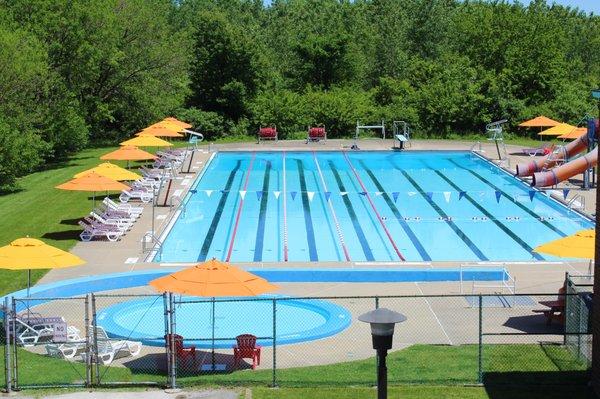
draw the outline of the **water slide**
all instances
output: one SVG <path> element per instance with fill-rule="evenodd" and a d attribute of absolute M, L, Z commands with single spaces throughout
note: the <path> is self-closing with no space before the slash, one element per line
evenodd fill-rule
<path fill-rule="evenodd" d="M 548 171 L 538 172 L 534 173 L 533 177 L 532 186 L 537 187 L 543 187 L 555 185 L 564 180 L 578 174 L 582 173 L 586 170 L 596 166 L 598 158 L 598 146 L 594 150 L 583 156 L 577 158 L 565 164 Z"/>
<path fill-rule="evenodd" d="M 574 141 L 564 146 L 559 147 L 551 153 L 539 160 L 535 160 L 529 163 L 517 165 L 516 170 L 517 176 L 533 176 L 532 186 L 537 187 L 543 187 L 555 185 L 564 180 L 569 178 L 597 165 L 598 153 L 597 148 L 585 155 L 572 160 L 564 164 L 554 168 L 553 167 L 562 162 L 588 149 L 588 137 L 591 134 L 585 134 Z M 588 132 L 592 131 L 591 135 L 594 136 L 599 127 L 597 119 L 588 123 Z"/>

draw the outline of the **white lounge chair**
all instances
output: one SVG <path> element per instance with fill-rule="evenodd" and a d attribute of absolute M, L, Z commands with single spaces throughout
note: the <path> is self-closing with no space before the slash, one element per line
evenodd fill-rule
<path fill-rule="evenodd" d="M 129 204 L 116 203 L 111 199 L 107 196 L 103 201 L 103 202 L 108 208 L 116 210 L 123 211 L 127 212 L 131 214 L 140 214 L 143 212 L 144 208 L 140 206 L 136 206 Z"/>
<path fill-rule="evenodd" d="M 28 317 L 16 316 L 14 319 L 10 319 L 12 324 L 14 321 L 15 338 L 18 343 L 24 346 L 31 346 L 43 342 L 52 340 L 54 336 L 54 325 L 58 322 L 67 324 L 62 317 L 43 317 L 35 313 L 30 313 Z M 78 340 L 76 339 L 81 339 L 79 330 L 72 326 L 67 326 L 67 339 Z"/>
<path fill-rule="evenodd" d="M 131 200 L 139 200 L 144 203 L 148 203 L 152 201 L 154 194 L 152 191 L 149 191 L 138 189 L 133 188 L 129 190 L 123 190 L 120 195 L 119 199 L 121 203 L 126 203 Z"/>
<path fill-rule="evenodd" d="M 137 356 L 140 352 L 142 347 L 142 343 L 137 341 L 111 339 L 103 328 L 97 325 L 96 330 L 97 352 L 99 361 L 101 361 L 103 365 L 109 365 L 115 359 L 119 357 L 130 356 Z M 88 333 L 91 338 L 94 339 L 94 329 L 90 325 Z M 83 352 L 82 357 L 85 362 L 86 359 L 86 354 Z"/>
<path fill-rule="evenodd" d="M 116 217 L 117 216 L 101 215 L 97 214 L 95 211 L 90 212 L 90 216 L 97 221 L 104 225 L 112 225 L 117 227 L 123 231 L 129 230 L 133 226 L 133 222 L 128 219 Z"/>
<path fill-rule="evenodd" d="M 83 221 L 79 221 L 79 225 L 84 229 L 80 234 L 80 239 L 85 242 L 89 242 L 95 237 L 104 237 L 110 241 L 113 242 L 117 241 L 123 234 L 124 232 L 113 226 L 109 226 L 98 224 L 93 224 L 87 223 Z"/>

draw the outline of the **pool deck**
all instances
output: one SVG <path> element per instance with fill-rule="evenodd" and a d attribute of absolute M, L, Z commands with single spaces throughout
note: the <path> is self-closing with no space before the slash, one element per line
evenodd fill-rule
<path fill-rule="evenodd" d="M 414 300 L 399 300 L 386 306 L 402 310 L 414 323 L 407 323 L 404 333 L 396 335 L 395 349 L 405 347 L 415 342 L 441 344 L 477 343 L 477 309 L 468 307 L 464 298 L 455 298 L 451 300 L 418 298 Z M 51 270 L 39 283 L 48 283 L 66 279 L 102 274 L 158 268 L 172 268 L 182 266 L 173 264 L 145 263 L 141 245 L 142 237 L 152 229 L 152 206 L 145 204 L 145 211 L 129 232 L 118 242 L 95 241 L 78 243 L 71 252 L 86 260 L 87 264 L 81 267 Z M 328 339 L 279 347 L 277 354 L 278 367 L 286 367 L 329 363 L 371 357 L 368 326 L 363 323 L 353 323 L 348 329 Z M 421 295 L 458 294 L 462 291 L 458 282 L 436 283 L 309 283 L 283 283 L 278 293 L 302 297 L 315 296 Z M 588 274 L 588 261 L 580 262 L 521 262 L 504 264 L 516 281 L 517 292 L 555 295 L 567 272 L 575 274 Z M 190 173 L 179 174 L 171 191 L 183 196 L 215 150 L 332 150 L 349 149 L 353 140 L 330 140 L 326 143 L 306 144 L 302 141 L 282 141 L 275 143 L 244 143 L 211 145 L 202 147 L 196 152 Z M 420 263 L 416 262 L 362 262 L 320 262 L 319 267 L 397 268 L 408 265 L 412 268 L 457 268 L 461 263 L 453 262 Z M 471 142 L 429 140 L 413 142 L 411 148 L 404 151 L 427 150 L 468 150 L 475 144 Z M 595 190 L 583 190 L 578 186 L 581 176 L 577 176 L 569 182 L 562 183 L 557 189 L 571 188 L 567 201 L 579 193 L 585 198 L 586 213 L 595 213 Z M 348 309 L 354 318 L 373 308 L 373 303 L 368 301 L 336 300 L 334 302 Z M 160 233 L 174 214 L 171 208 L 159 206 L 155 208 L 155 230 Z M 389 150 L 393 144 L 392 140 L 359 140 L 360 150 Z M 238 266 L 247 267 L 314 267 L 314 264 L 299 262 L 275 263 L 249 263 Z M 522 147 L 507 145 L 511 167 L 530 158 L 519 154 Z M 271 349 L 267 346 L 263 351 L 263 367 L 271 367 Z M 155 293 L 149 286 L 126 290 L 128 294 L 142 293 L 149 294 Z M 483 155 L 495 155 L 495 145 L 485 142 L 482 146 Z M 144 348 L 146 355 L 151 357 L 161 348 Z M 49 312 L 57 311 L 56 304 L 41 305 Z M 134 367 L 137 361 L 123 358 L 123 364 Z M 220 357 L 231 356 L 230 350 L 221 352 L 219 360 L 227 361 Z M 475 290 L 484 293 L 494 293 L 497 288 Z M 501 331 L 510 331 L 511 327 L 502 325 L 498 319 Z M 524 315 L 531 315 L 531 306 L 523 308 Z M 562 197 L 562 191 L 557 191 L 557 197 Z M 472 293 L 469 285 L 466 292 Z"/>

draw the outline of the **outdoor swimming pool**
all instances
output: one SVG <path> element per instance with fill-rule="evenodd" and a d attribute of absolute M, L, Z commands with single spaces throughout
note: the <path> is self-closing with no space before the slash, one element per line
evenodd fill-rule
<path fill-rule="evenodd" d="M 212 258 L 234 262 L 337 261 L 524 261 L 549 259 L 531 251 L 536 245 L 594 226 L 592 222 L 522 182 L 481 157 L 467 152 L 436 151 L 432 152 L 393 152 L 389 151 L 359 152 L 219 152 L 209 163 L 184 200 L 185 207 L 163 238 L 162 250 L 153 260 L 165 262 L 194 262 Z"/>
<path fill-rule="evenodd" d="M 186 345 L 193 345 L 200 348 L 213 348 L 211 339 L 214 319 L 215 348 L 231 348 L 237 335 L 250 333 L 260 338 L 256 341 L 263 346 L 272 346 L 274 340 L 263 337 L 273 337 L 273 302 L 268 299 L 276 296 L 266 296 L 261 300 L 238 301 L 222 302 L 222 297 L 215 303 L 213 319 L 212 302 L 206 298 L 197 298 L 185 297 L 185 303 L 176 304 L 176 333 L 186 338 Z M 277 301 L 277 345 L 296 343 L 318 339 L 334 335 L 348 327 L 351 322 L 351 315 L 346 309 L 322 300 L 308 300 L 290 299 Z M 123 302 L 109 307 L 98 313 L 97 321 L 111 336 L 141 341 L 145 345 L 164 346 L 164 312 L 162 296 Z"/>

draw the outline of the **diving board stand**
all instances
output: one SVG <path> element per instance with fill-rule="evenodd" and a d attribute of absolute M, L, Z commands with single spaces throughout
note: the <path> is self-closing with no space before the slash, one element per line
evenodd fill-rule
<path fill-rule="evenodd" d="M 407 122 L 403 121 L 393 121 L 393 128 L 394 144 L 393 149 L 401 150 L 405 148 L 410 146 L 410 127 Z"/>
<path fill-rule="evenodd" d="M 361 126 L 360 121 L 357 120 L 354 144 L 352 147 L 354 149 L 359 149 L 357 145 L 357 144 L 359 137 L 360 130 L 379 130 L 381 131 L 382 139 L 385 140 L 385 123 L 383 118 L 380 125 L 362 125 Z"/>

